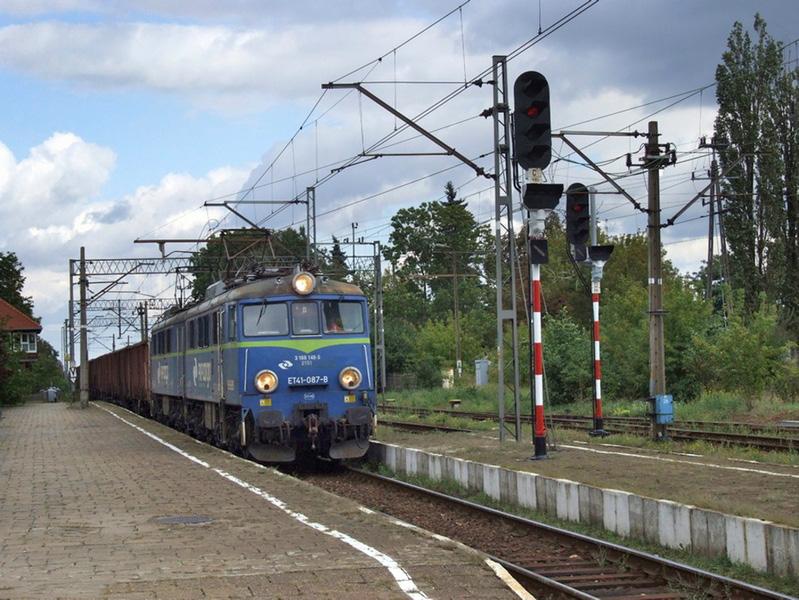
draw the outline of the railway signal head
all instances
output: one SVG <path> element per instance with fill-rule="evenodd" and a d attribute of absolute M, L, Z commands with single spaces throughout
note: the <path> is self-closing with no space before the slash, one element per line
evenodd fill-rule
<path fill-rule="evenodd" d="M 525 206 L 528 210 L 552 210 L 556 208 L 563 192 L 563 184 L 541 183 L 527 183 L 523 190 L 522 199 Z"/>
<path fill-rule="evenodd" d="M 567 190 L 566 223 L 566 233 L 568 242 L 576 247 L 584 246 L 588 240 L 590 232 L 590 220 L 589 197 L 588 191 L 584 185 L 579 183 L 573 183 Z"/>
<path fill-rule="evenodd" d="M 551 132 L 548 82 L 542 74 L 534 71 L 529 71 L 519 75 L 514 84 L 514 145 L 516 161 L 525 169 L 537 168 L 542 169 L 549 165 L 551 158 Z"/>
<path fill-rule="evenodd" d="M 613 251 L 614 247 L 613 245 L 597 245 L 597 246 L 588 246 L 588 256 L 593 263 L 606 263 L 609 259 Z"/>

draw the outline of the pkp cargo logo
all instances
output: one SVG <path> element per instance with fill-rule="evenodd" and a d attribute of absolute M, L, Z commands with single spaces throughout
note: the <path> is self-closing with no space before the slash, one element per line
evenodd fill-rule
<path fill-rule="evenodd" d="M 279 368 L 283 369 L 281 370 L 286 370 L 294 366 L 292 362 L 288 360 L 284 360 L 278 364 Z"/>

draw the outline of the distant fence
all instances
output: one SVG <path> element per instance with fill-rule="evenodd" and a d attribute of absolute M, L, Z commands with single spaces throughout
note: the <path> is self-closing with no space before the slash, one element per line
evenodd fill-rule
<path fill-rule="evenodd" d="M 396 391 L 410 389 L 416 389 L 418 386 L 417 375 L 414 373 L 387 373 L 386 383 L 387 391 Z"/>

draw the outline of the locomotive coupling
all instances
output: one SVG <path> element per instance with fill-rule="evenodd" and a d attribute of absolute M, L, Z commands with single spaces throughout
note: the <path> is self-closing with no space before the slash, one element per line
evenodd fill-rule
<path fill-rule="evenodd" d="M 307 433 L 309 438 L 311 442 L 311 449 L 314 450 L 316 449 L 316 442 L 318 437 L 319 421 L 318 415 L 315 413 L 310 413 L 305 420 Z"/>

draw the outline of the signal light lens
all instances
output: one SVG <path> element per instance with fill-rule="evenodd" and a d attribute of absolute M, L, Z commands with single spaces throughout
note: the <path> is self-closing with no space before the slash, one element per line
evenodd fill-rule
<path fill-rule="evenodd" d="M 540 109 L 536 106 L 532 106 L 527 109 L 526 113 L 527 113 L 528 117 L 533 118 L 539 115 L 540 113 Z"/>
<path fill-rule="evenodd" d="M 354 390 L 360 385 L 362 378 L 361 372 L 356 367 L 346 367 L 339 373 L 339 380 L 342 387 L 348 390 Z"/>
<path fill-rule="evenodd" d="M 272 392 L 278 387 L 278 377 L 272 370 L 262 370 L 256 375 L 254 383 L 257 390 L 262 393 L 267 394 Z"/>

